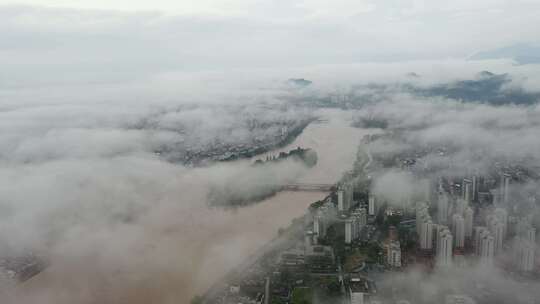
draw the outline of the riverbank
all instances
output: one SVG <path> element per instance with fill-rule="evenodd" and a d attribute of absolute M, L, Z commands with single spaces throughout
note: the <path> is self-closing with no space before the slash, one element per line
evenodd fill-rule
<path fill-rule="evenodd" d="M 304 218 L 311 210 L 316 203 L 327 199 L 334 194 L 328 193 L 307 206 L 303 213 L 293 220 L 290 225 L 280 231 L 273 239 L 262 246 L 240 264 L 235 267 L 215 283 L 200 297 L 196 297 L 194 303 L 209 303 L 218 297 L 221 292 L 226 289 L 227 284 L 239 280 L 251 268 L 255 267 L 264 257 L 272 252 L 279 252 L 289 247 L 296 242 L 298 238 L 303 238 L 305 229 L 304 224 Z M 358 140 L 354 160 L 349 166 L 354 171 L 356 167 L 360 172 L 355 173 L 360 176 L 364 179 L 368 178 L 367 171 L 372 159 L 370 151 L 358 146 L 365 142 L 367 133 L 363 135 L 362 141 Z M 339 182 L 338 178 L 333 182 Z"/>
<path fill-rule="evenodd" d="M 180 158 L 172 159 L 169 161 L 181 163 L 182 165 L 195 167 L 200 166 L 209 166 L 217 162 L 229 162 L 256 157 L 256 156 L 279 149 L 293 143 L 296 139 L 313 121 L 317 120 L 316 116 L 304 121 L 300 121 L 297 125 L 282 131 L 278 134 L 274 135 L 272 140 L 268 140 L 265 142 L 254 142 L 250 144 L 217 144 L 213 147 L 195 151 L 189 150 Z"/>

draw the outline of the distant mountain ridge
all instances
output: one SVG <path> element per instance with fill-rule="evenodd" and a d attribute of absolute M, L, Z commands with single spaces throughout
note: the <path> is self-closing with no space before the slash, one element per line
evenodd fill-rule
<path fill-rule="evenodd" d="M 287 83 L 291 85 L 302 87 L 304 87 L 308 86 L 312 84 L 312 81 L 302 78 L 291 78 L 287 80 Z"/>
<path fill-rule="evenodd" d="M 407 80 L 402 82 L 388 83 L 375 83 L 359 84 L 351 87 L 349 91 L 337 93 L 333 92 L 322 96 L 309 95 L 298 98 L 295 102 L 317 107 L 340 108 L 347 109 L 356 108 L 390 99 L 397 94 L 404 93 L 426 98 L 439 97 L 456 100 L 465 103 L 483 103 L 493 105 L 532 105 L 540 102 L 540 92 L 528 91 L 517 83 L 512 83 L 513 79 L 511 74 L 497 74 L 487 71 L 482 71 L 470 79 L 462 79 L 425 86 L 421 86 L 415 81 L 410 80 L 423 77 L 413 72 L 407 74 Z"/>
<path fill-rule="evenodd" d="M 535 45 L 523 43 L 521 44 L 517 44 L 501 48 L 479 52 L 469 57 L 469 60 L 478 60 L 501 59 L 507 58 L 512 59 L 521 65 L 526 64 L 540 64 L 540 45 Z"/>
<path fill-rule="evenodd" d="M 512 104 L 517 104 L 521 105 L 534 104 L 540 100 L 540 93 L 534 93 L 528 92 L 519 87 L 508 88 L 504 86 L 511 82 L 513 78 L 508 74 L 495 74 L 488 71 L 482 71 L 477 75 L 476 79 L 466 80 L 461 80 L 449 83 L 441 84 L 426 88 L 411 87 L 411 91 L 417 95 L 426 96 L 439 96 L 469 102 L 482 102 L 495 105 Z"/>

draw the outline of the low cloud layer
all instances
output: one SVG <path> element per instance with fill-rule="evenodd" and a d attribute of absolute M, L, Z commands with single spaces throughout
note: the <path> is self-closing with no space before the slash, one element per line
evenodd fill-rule
<path fill-rule="evenodd" d="M 278 211 L 289 211 L 289 201 L 305 201 L 306 197 L 289 196 L 280 206 L 261 206 L 225 212 L 207 208 L 208 187 L 233 180 L 238 188 L 245 182 L 256 181 L 261 173 L 253 174 L 249 161 L 199 168 L 186 168 L 171 160 L 165 151 L 173 152 L 188 147 L 202 148 L 217 141 L 238 142 L 276 130 L 264 127 L 250 128 L 251 120 L 257 120 L 265 123 L 294 121 L 310 117 L 314 101 L 332 96 L 343 97 L 356 88 L 365 89 L 370 79 L 388 84 L 409 79 L 408 71 L 420 74 L 419 86 L 429 86 L 459 79 L 468 79 L 486 68 L 500 74 L 509 69 L 512 75 L 526 75 L 530 92 L 538 88 L 534 82 L 536 70 L 530 67 L 514 67 L 507 61 L 476 63 L 449 61 L 441 63 L 425 62 L 395 64 L 329 65 L 299 69 L 244 71 L 231 73 L 171 74 L 147 85 L 135 81 L 132 93 L 124 83 L 117 86 L 99 85 L 96 93 L 92 84 L 68 84 L 64 93 L 57 84 L 43 86 L 44 96 L 41 100 L 35 85 L 3 88 L 0 108 L 0 254 L 12 255 L 32 249 L 51 258 L 51 267 L 42 274 L 47 285 L 38 280 L 23 285 L 24 303 L 91 303 L 95 302 L 148 303 L 151 299 L 161 303 L 174 303 L 216 279 L 208 270 L 216 266 L 220 273 L 238 263 L 245 253 L 264 243 L 260 236 L 274 236 L 275 230 L 264 224 L 284 215 Z M 484 170 L 490 160 L 503 156 L 534 165 L 540 148 L 537 144 L 539 110 L 537 106 L 522 107 L 467 104 L 438 97 L 418 97 L 406 92 L 391 91 L 372 95 L 374 102 L 362 104 L 358 115 L 371 115 L 388 121 L 389 130 L 409 130 L 398 135 L 402 138 L 377 141 L 372 144 L 373 153 L 393 153 L 429 144 L 445 145 L 453 149 L 453 169 L 447 168 L 448 158 L 431 152 L 422 161 L 440 164 L 443 171 L 459 175 L 465 167 Z M 414 193 L 423 186 L 402 173 L 381 171 L 377 191 L 399 204 L 406 193 Z M 339 159 L 345 159 L 358 143 L 358 134 L 340 128 L 340 134 L 324 134 L 329 138 L 340 138 L 340 142 L 320 141 Z M 288 181 L 306 171 L 300 167 L 285 166 L 274 171 L 277 180 Z M 285 81 L 292 77 L 302 77 L 314 82 L 306 88 L 289 87 Z M 233 212 L 243 214 L 241 218 L 264 231 L 244 232 Z M 320 140 L 310 134 L 306 142 L 308 148 Z M 345 166 L 341 161 L 332 171 L 337 177 Z M 260 217 L 266 212 L 280 216 Z M 470 156 L 482 153 L 473 163 Z M 155 92 L 147 88 L 160 83 Z M 340 115 L 335 120 L 348 125 Z M 178 83 L 182 90 L 169 89 Z M 389 185 L 401 185 L 388 192 Z M 304 206 L 293 210 L 303 214 Z M 20 294 L 12 303 L 21 303 Z M 310 201 L 321 199 L 314 194 Z"/>
<path fill-rule="evenodd" d="M 431 97 L 386 92 L 385 97 L 377 102 L 361 104 L 356 121 L 364 122 L 377 121 L 375 125 L 384 127 L 387 135 L 374 137 L 369 148 L 375 159 L 370 173 L 373 178 L 372 193 L 390 205 L 406 209 L 421 201 L 426 201 L 434 207 L 437 201 L 436 182 L 441 178 L 457 181 L 475 175 L 498 181 L 501 173 L 511 168 L 513 175 L 508 203 L 504 206 L 512 211 L 513 216 L 529 218 L 534 225 L 538 225 L 540 217 L 539 197 L 540 144 L 537 139 L 540 132 L 540 106 L 536 103 L 518 106 L 510 104 L 494 106 L 487 99 L 485 103 L 452 99 L 447 97 Z M 378 278 L 379 297 L 388 299 L 393 298 L 394 293 L 414 303 L 444 303 L 444 294 L 468 294 L 483 303 L 533 303 L 537 296 L 538 285 L 535 281 L 524 280 L 511 276 L 501 268 L 511 267 L 509 259 L 505 255 L 496 263 L 497 267 L 480 267 L 474 257 L 455 256 L 453 269 L 436 269 L 428 274 L 423 270 L 410 269 L 400 274 L 391 274 Z M 481 223 L 489 209 L 490 201 L 478 203 L 486 209 L 475 209 L 479 216 L 475 220 Z M 425 178 L 431 179 L 431 186 Z"/>
<path fill-rule="evenodd" d="M 5 0 L 0 5 L 0 182 L 0 256 L 13 256 L 31 250 L 48 257 L 52 266 L 17 292 L 5 291 L 6 303 L 179 303 L 216 279 L 215 273 L 223 273 L 275 234 L 274 227 L 287 225 L 292 214 L 301 214 L 305 207 L 288 203 L 319 200 L 318 194 L 299 196 L 288 194 L 274 206 L 261 205 L 230 211 L 208 209 L 208 188 L 230 183 L 235 190 L 268 178 L 250 166 L 250 161 L 197 167 L 198 163 L 185 161 L 187 153 L 207 151 L 216 144 L 248 145 L 268 138 L 311 117 L 313 108 L 319 105 L 359 110 L 358 116 L 373 116 L 387 121 L 389 129 L 398 131 L 398 137 L 373 142 L 372 152 L 387 155 L 425 145 L 444 145 L 453 152 L 451 158 L 431 150 L 421 161 L 436 165 L 438 171 L 457 176 L 468 170 L 486 171 L 491 162 L 505 156 L 526 166 L 538 166 L 540 108 L 467 104 L 448 99 L 460 97 L 452 94 L 413 94 L 402 87 L 405 82 L 424 93 L 436 87 L 447 91 L 487 69 L 496 74 L 507 74 L 494 93 L 518 91 L 525 96 L 536 96 L 540 90 L 540 73 L 536 64 L 519 66 L 507 56 L 498 60 L 465 60 L 471 53 L 521 42 L 538 43 L 540 5 L 534 1 L 398 1 L 257 1 L 145 1 L 87 0 L 67 1 Z M 308 134 L 307 144 L 327 146 L 338 161 L 324 156 L 320 160 L 340 162 L 318 176 L 339 176 L 358 142 L 358 133 L 341 129 L 339 134 L 324 135 L 340 141 L 321 140 Z M 405 197 L 424 188 L 407 174 L 378 168 L 374 190 L 399 205 Z M 272 182 L 289 182 L 307 171 L 301 166 L 283 164 L 272 169 Z M 303 77 L 313 83 L 306 87 L 291 86 L 286 79 Z M 242 220 L 259 229 L 245 232 Z M 533 182 L 526 189 L 536 189 Z"/>

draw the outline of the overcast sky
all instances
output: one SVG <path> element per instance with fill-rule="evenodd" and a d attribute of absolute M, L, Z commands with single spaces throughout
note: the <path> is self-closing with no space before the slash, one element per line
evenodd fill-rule
<path fill-rule="evenodd" d="M 76 71 L 90 78 L 100 72 L 95 65 L 108 69 L 109 78 L 118 79 L 142 72 L 173 69 L 196 70 L 247 67 L 297 66 L 375 61 L 422 59 L 463 58 L 477 51 L 525 42 L 537 42 L 540 25 L 540 0 L 457 0 L 453 1 L 439 0 L 331 0 L 285 0 L 202 0 L 198 1 L 146 0 L 0 0 L 0 34 L 3 38 L 0 44 L 0 64 L 17 67 L 16 77 L 26 77 L 25 72 L 32 72 L 34 78 L 36 64 L 44 74 L 52 64 L 59 71 Z"/>
<path fill-rule="evenodd" d="M 173 99 L 189 94 L 201 96 L 194 88 L 231 81 L 230 70 L 261 69 L 280 71 L 283 77 L 306 77 L 303 73 L 288 73 L 283 70 L 328 65 L 343 65 L 423 60 L 436 61 L 461 60 L 477 52 L 519 43 L 538 43 L 538 29 L 540 25 L 540 0 L 454 0 L 378 0 L 308 0 L 207 0 L 191 1 L 153 0 L 0 0 L 0 100 L 3 104 L 43 100 L 58 102 L 78 99 L 108 101 L 124 98 L 146 100 L 154 98 Z M 201 80 L 199 73 L 217 73 L 225 77 Z M 256 79 L 250 73 L 242 81 Z"/>

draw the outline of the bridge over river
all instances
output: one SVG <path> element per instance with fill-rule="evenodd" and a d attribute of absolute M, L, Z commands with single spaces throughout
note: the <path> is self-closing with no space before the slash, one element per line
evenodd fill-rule
<path fill-rule="evenodd" d="M 328 184 L 306 183 L 292 183 L 290 184 L 282 185 L 282 191 L 315 191 L 320 192 L 318 191 L 325 192 L 332 191 L 336 188 L 334 184 Z"/>

